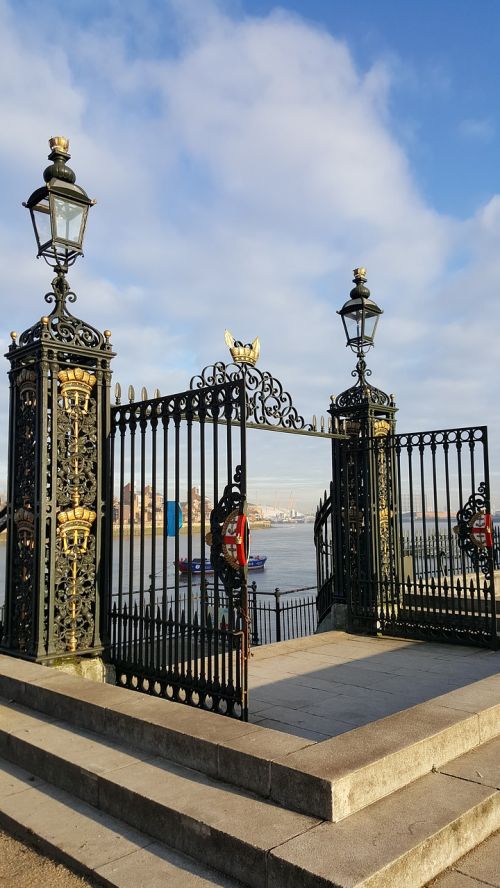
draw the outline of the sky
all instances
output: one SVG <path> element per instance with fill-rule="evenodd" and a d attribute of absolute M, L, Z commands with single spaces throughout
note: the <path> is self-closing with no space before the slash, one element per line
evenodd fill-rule
<path fill-rule="evenodd" d="M 500 427 L 498 405 L 500 302 L 496 291 L 500 268 L 499 79 L 500 4 L 495 0 L 421 0 L 416 4 L 391 0 L 297 0 L 279 5 L 262 0 L 99 0 L 0 1 L 0 307 L 0 344 L 6 352 L 10 330 L 23 330 L 42 316 L 52 273 L 37 254 L 28 214 L 21 204 L 42 181 L 50 135 L 67 135 L 77 180 L 97 202 L 90 214 L 83 258 L 71 270 L 70 281 L 79 298 L 73 311 L 96 326 L 113 330 L 114 381 L 168 393 L 181 391 L 203 366 L 226 357 L 224 328 L 245 341 L 261 336 L 260 368 L 273 371 L 306 418 L 325 413 L 331 396 L 350 386 L 353 362 L 336 312 L 349 295 L 353 267 L 366 265 L 372 296 L 384 311 L 368 361 L 375 385 L 396 396 L 400 432 L 488 424 L 494 506 L 500 509 Z M 286 501 L 310 509 L 329 480 L 328 444 L 262 434 L 252 442 L 250 455 L 254 498 Z M 0 490 L 5 489 L 7 447 L 8 361 L 0 391 Z"/>

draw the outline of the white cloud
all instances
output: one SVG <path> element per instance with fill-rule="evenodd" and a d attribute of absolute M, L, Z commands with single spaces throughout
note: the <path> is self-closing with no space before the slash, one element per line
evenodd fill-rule
<path fill-rule="evenodd" d="M 352 356 L 345 348 L 336 310 L 349 294 L 351 267 L 366 263 L 374 297 L 384 309 L 375 352 L 369 358 L 375 384 L 397 394 L 401 429 L 490 419 L 491 395 L 468 367 L 479 361 L 483 378 L 494 378 L 498 361 L 498 300 L 484 282 L 485 264 L 494 271 L 500 221 L 498 195 L 465 224 L 438 214 L 419 192 L 406 155 L 395 135 L 388 108 L 393 75 L 382 59 L 366 72 L 357 70 L 348 46 L 320 29 L 280 11 L 264 18 L 231 18 L 211 3 L 151 5 L 147 25 L 127 15 L 133 4 L 105 4 L 90 24 L 47 16 L 34 4 L 29 20 L 7 3 L 0 4 L 0 116 L 0 155 L 4 198 L 1 224 L 2 342 L 11 327 L 27 326 L 42 314 L 51 272 L 34 260 L 29 224 L 18 204 L 41 180 L 46 139 L 56 132 L 70 135 L 78 179 L 98 201 L 89 223 L 85 257 L 73 270 L 70 280 L 80 297 L 75 309 L 94 324 L 113 329 L 116 380 L 180 391 L 203 364 L 225 357 L 224 328 L 245 339 L 262 336 L 262 362 L 279 375 L 306 415 L 325 411 L 331 394 L 349 386 Z M 6 417 L 7 383 L 0 392 L 1 417 Z M 282 470 L 298 471 L 287 457 Z M 466 375 L 468 382 L 457 391 L 457 378 Z"/>

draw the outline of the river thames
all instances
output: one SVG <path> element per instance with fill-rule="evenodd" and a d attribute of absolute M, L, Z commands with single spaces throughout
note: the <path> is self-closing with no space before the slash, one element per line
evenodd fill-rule
<path fill-rule="evenodd" d="M 267 556 L 266 569 L 249 573 L 249 583 L 256 581 L 258 592 L 272 593 L 277 586 L 283 592 L 298 588 L 316 586 L 315 554 L 312 523 L 292 525 L 275 525 L 269 528 L 253 530 L 251 540 L 251 554 Z M 144 556 L 144 587 L 148 588 L 150 575 L 152 571 L 152 537 L 145 537 Z M 134 588 L 139 589 L 140 580 L 139 537 L 135 536 L 133 541 L 134 551 Z M 4 600 L 5 566 L 5 541 L 0 542 L 0 606 Z M 175 576 L 174 557 L 174 540 L 170 538 L 168 549 L 168 586 L 173 585 Z M 128 589 L 128 562 L 130 538 L 126 537 L 124 541 L 124 591 Z M 161 536 L 157 536 L 155 571 L 159 588 L 161 584 L 158 574 L 161 569 Z M 113 584 L 115 592 L 118 573 L 118 541 L 115 537 L 114 543 Z M 187 536 L 179 535 L 180 557 L 187 557 Z M 193 537 L 193 557 L 200 556 L 200 547 L 199 538 Z M 181 578 L 181 587 L 186 585 L 186 579 Z"/>

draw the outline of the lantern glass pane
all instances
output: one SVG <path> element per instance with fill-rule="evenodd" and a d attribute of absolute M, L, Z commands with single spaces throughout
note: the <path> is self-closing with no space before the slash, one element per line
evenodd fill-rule
<path fill-rule="evenodd" d="M 32 217 L 39 248 L 41 249 L 44 245 L 48 244 L 52 239 L 51 220 L 48 201 L 43 201 L 32 208 Z"/>
<path fill-rule="evenodd" d="M 363 313 L 360 309 L 359 311 L 354 311 L 344 316 L 347 334 L 350 342 L 354 341 L 355 342 L 359 340 L 362 336 L 362 331 Z"/>
<path fill-rule="evenodd" d="M 83 223 L 86 213 L 87 207 L 62 198 L 54 197 L 54 202 L 55 232 L 57 240 L 72 244 L 81 248 Z"/>
<path fill-rule="evenodd" d="M 372 340 L 374 335 L 378 320 L 379 314 L 377 313 L 371 312 L 368 310 L 365 315 L 364 336 Z"/>

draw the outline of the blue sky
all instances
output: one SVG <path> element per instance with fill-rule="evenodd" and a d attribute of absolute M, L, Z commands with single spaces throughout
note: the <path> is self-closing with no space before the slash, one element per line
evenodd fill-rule
<path fill-rule="evenodd" d="M 345 348 L 337 311 L 348 294 L 353 266 L 366 264 L 373 296 L 385 310 L 370 359 L 375 384 L 397 395 L 400 431 L 488 423 L 491 435 L 493 483 L 500 509 L 500 428 L 497 405 L 500 305 L 496 290 L 500 270 L 499 85 L 500 6 L 496 0 L 337 2 L 210 2 L 206 0 L 165 0 L 44 3 L 0 0 L 0 177 L 3 194 L 0 211 L 1 343 L 6 351 L 9 330 L 26 328 L 42 314 L 51 273 L 36 259 L 29 219 L 20 204 L 41 181 L 50 135 L 68 135 L 77 179 L 98 202 L 89 221 L 85 255 L 69 278 L 79 297 L 77 312 L 95 325 L 113 330 L 116 381 L 179 392 L 203 364 L 225 357 L 224 327 L 245 340 L 262 337 L 262 364 L 280 377 L 303 413 L 320 415 L 332 395 L 349 386 L 352 357 Z M 288 498 L 293 481 L 306 504 L 327 481 L 328 456 L 302 458 L 296 444 L 263 444 L 255 460 L 256 486 L 264 493 L 280 465 Z M 5 473 L 7 381 L 0 391 L 0 472 Z"/>

